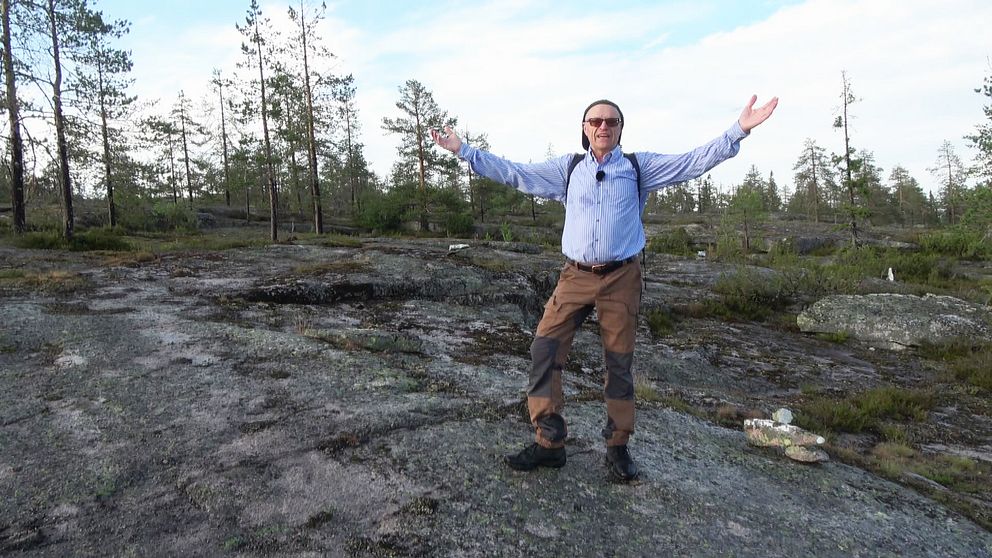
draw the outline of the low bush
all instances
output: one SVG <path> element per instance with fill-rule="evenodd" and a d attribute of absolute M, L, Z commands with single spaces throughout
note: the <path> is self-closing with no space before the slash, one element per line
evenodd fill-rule
<path fill-rule="evenodd" d="M 884 475 L 897 480 L 902 479 L 904 474 L 908 472 L 927 478 L 944 486 L 968 493 L 978 492 L 978 487 L 984 483 L 990 467 L 983 465 L 972 459 L 960 456 L 937 454 L 922 454 L 904 443 L 898 442 L 883 442 L 874 447 L 870 456 L 870 464 L 878 468 Z"/>
<path fill-rule="evenodd" d="M 992 343 L 982 342 L 966 339 L 963 339 L 939 344 L 926 344 L 920 347 L 921 356 L 948 364 L 946 381 L 959 382 L 986 390 L 992 391 Z"/>
<path fill-rule="evenodd" d="M 649 329 L 654 337 L 662 337 L 670 335 L 675 331 L 675 326 L 676 322 L 672 312 L 662 308 L 652 308 L 645 313 Z"/>
<path fill-rule="evenodd" d="M 444 221 L 443 225 L 448 236 L 458 237 L 462 238 L 470 236 L 474 231 L 474 219 L 470 213 L 461 212 L 457 213 L 449 213 L 445 215 Z"/>
<path fill-rule="evenodd" d="M 94 229 L 81 232 L 74 236 L 70 244 L 69 249 L 73 251 L 94 251 L 98 250 L 121 251 L 129 251 L 133 247 L 116 232 L 110 229 Z"/>
<path fill-rule="evenodd" d="M 676 255 L 685 256 L 691 255 L 693 252 L 691 245 L 692 239 L 685 228 L 681 227 L 670 232 L 662 233 L 651 238 L 647 246 L 647 250 L 651 252 L 672 254 Z"/>
<path fill-rule="evenodd" d="M 166 200 L 160 200 L 153 203 L 143 202 L 120 212 L 118 219 L 118 226 L 124 230 L 131 231 L 165 232 L 170 231 L 195 231 L 197 227 L 196 212 L 185 202 L 176 203 Z"/>
<path fill-rule="evenodd" d="M 762 320 L 775 311 L 780 310 L 792 302 L 795 294 L 776 272 L 760 272 L 750 268 L 742 268 L 735 273 L 721 275 L 714 286 L 714 290 L 721 295 L 721 302 L 732 314 L 748 319 Z"/>
<path fill-rule="evenodd" d="M 134 248 L 115 231 L 111 229 L 93 229 L 91 230 L 77 232 L 68 243 L 61 234 L 53 231 L 47 232 L 37 232 L 27 233 L 14 239 L 15 246 L 28 249 L 87 251 L 105 250 L 114 251 L 128 251 Z"/>
<path fill-rule="evenodd" d="M 877 388 L 855 394 L 843 399 L 835 399 L 818 395 L 811 396 L 809 400 L 801 405 L 796 417 L 796 422 L 799 426 L 815 432 L 843 432 L 856 433 L 867 431 L 882 433 L 884 421 L 920 421 L 925 420 L 927 413 L 935 404 L 935 397 L 929 391 L 911 390 L 891 386 Z"/>
<path fill-rule="evenodd" d="M 371 195 L 364 199 L 358 217 L 358 221 L 363 226 L 384 233 L 397 232 L 401 230 L 408 216 L 411 203 L 411 197 L 407 192 L 397 189 L 375 196 Z"/>
<path fill-rule="evenodd" d="M 979 259 L 992 256 L 992 244 L 980 233 L 974 230 L 957 227 L 943 231 L 939 231 L 921 235 L 918 242 L 925 253 L 949 256 L 964 259 Z"/>
<path fill-rule="evenodd" d="M 16 247 L 27 249 L 46 249 L 50 250 L 57 249 L 64 249 L 68 246 L 59 232 L 30 232 L 14 238 L 13 242 Z"/>

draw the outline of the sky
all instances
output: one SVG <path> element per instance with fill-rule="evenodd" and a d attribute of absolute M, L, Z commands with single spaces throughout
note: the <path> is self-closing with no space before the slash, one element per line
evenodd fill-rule
<path fill-rule="evenodd" d="M 939 147 L 947 140 L 967 165 L 976 154 L 963 137 L 974 132 L 990 99 L 974 92 L 992 72 L 992 2 L 985 0 L 880 0 L 630 1 L 615 3 L 575 0 L 417 1 L 342 0 L 329 2 L 319 34 L 334 56 L 333 73 L 354 75 L 365 156 L 379 176 L 388 176 L 400 138 L 382 131 L 383 117 L 398 117 L 399 86 L 414 78 L 430 90 L 439 106 L 458 119 L 458 132 L 487 135 L 492 152 L 515 161 L 532 162 L 580 150 L 581 111 L 594 99 L 609 98 L 625 112 L 624 151 L 684 152 L 710 140 L 732 125 L 752 93 L 761 105 L 775 95 L 781 100 L 775 114 L 742 142 L 741 154 L 712 170 L 713 179 L 727 191 L 753 166 L 792 192 L 794 167 L 807 137 L 830 153 L 843 151 L 843 134 L 831 126 L 839 110 L 843 71 L 859 101 L 850 107 L 852 146 L 871 151 L 886 180 L 895 165 L 903 166 L 929 191 L 937 180 L 928 169 L 936 165 Z M 181 89 L 190 98 L 213 97 L 208 85 L 214 68 L 233 74 L 243 40 L 234 25 L 243 22 L 249 1 L 190 0 L 99 0 L 96 5 L 108 19 L 129 19 L 132 29 L 119 46 L 132 51 L 134 94 L 170 105 Z M 264 16 L 283 21 L 288 4 L 260 1 Z"/>

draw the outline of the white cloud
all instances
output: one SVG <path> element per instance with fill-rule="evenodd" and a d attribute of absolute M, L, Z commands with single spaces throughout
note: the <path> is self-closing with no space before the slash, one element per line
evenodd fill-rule
<path fill-rule="evenodd" d="M 353 31 L 333 47 L 345 53 L 343 63 L 358 79 L 367 154 L 378 172 L 385 173 L 394 159 L 396 138 L 381 135 L 381 117 L 394 116 L 398 85 L 414 77 L 434 92 L 435 99 L 474 133 L 486 132 L 494 151 L 515 160 L 543 160 L 550 142 L 559 153 L 577 150 L 581 110 L 593 99 L 607 96 L 620 104 L 628 119 L 623 142 L 628 150 L 682 151 L 712 138 L 732 123 L 750 94 L 757 93 L 760 103 L 777 94 L 782 100 L 776 115 L 744 142 L 741 154 L 714 171 L 717 181 L 728 185 L 740 180 L 752 163 L 764 173 L 774 170 L 779 184 L 792 182 L 792 165 L 806 137 L 812 137 L 829 151 L 840 151 L 840 136 L 830 127 L 839 101 L 841 70 L 846 70 L 861 101 L 853 106 L 853 145 L 872 151 L 887 174 L 896 163 L 904 166 L 926 186 L 932 181 L 926 169 L 936 158 L 936 149 L 947 138 L 966 160 L 971 156 L 962 139 L 982 119 L 982 98 L 972 91 L 989 70 L 985 23 L 992 20 L 992 2 L 908 2 L 814 0 L 783 9 L 764 21 L 705 37 L 693 44 L 659 48 L 672 21 L 699 16 L 690 9 L 673 15 L 669 9 L 629 10 L 615 7 L 596 13 L 520 21 L 515 10 L 527 10 L 526 1 L 500 12 L 498 2 L 427 18 L 417 15 L 414 27 L 374 37 Z M 404 66 L 391 68 L 382 61 L 393 56 Z"/>
<path fill-rule="evenodd" d="M 715 2 L 664 3 L 647 7 L 619 5 L 576 11 L 538 0 L 518 0 L 481 3 L 429 2 L 396 8 L 402 14 L 383 22 L 350 21 L 332 5 L 320 33 L 327 47 L 337 55 L 334 72 L 355 75 L 365 154 L 379 174 L 388 174 L 399 138 L 382 133 L 381 118 L 397 116 L 398 86 L 415 78 L 431 90 L 440 106 L 459 118 L 460 128 L 487 135 L 495 153 L 520 161 L 545 159 L 549 143 L 559 154 L 579 150 L 580 111 L 593 99 L 606 97 L 618 102 L 629 120 L 623 135 L 625 149 L 670 152 L 687 150 L 719 134 L 734 121 L 747 98 L 754 92 L 762 103 L 775 94 L 782 99 L 775 116 L 745 141 L 739 156 L 714 170 L 717 183 L 738 183 L 752 163 L 764 173 L 774 171 L 779 184 L 792 184 L 792 166 L 806 136 L 813 138 L 829 152 L 842 150 L 840 135 L 830 127 L 839 101 L 842 70 L 846 70 L 861 101 L 853 106 L 853 144 L 872 151 L 887 174 L 896 163 L 905 166 L 927 188 L 933 180 L 928 171 L 943 140 L 950 140 L 966 162 L 973 155 L 962 138 L 982 120 L 983 98 L 972 91 L 990 71 L 986 23 L 992 20 L 992 4 L 986 0 L 910 1 L 813 0 L 783 8 L 765 20 L 687 41 L 684 30 L 719 17 L 726 5 Z M 192 98 L 209 94 L 210 69 L 217 67 L 229 74 L 240 59 L 241 36 L 233 26 L 244 19 L 243 8 L 215 25 L 188 25 L 170 37 L 152 18 L 135 20 L 130 38 L 135 60 L 136 89 L 144 98 L 161 97 L 169 105 L 181 88 Z M 262 10 L 275 21 L 285 20 L 285 7 L 267 3 Z"/>

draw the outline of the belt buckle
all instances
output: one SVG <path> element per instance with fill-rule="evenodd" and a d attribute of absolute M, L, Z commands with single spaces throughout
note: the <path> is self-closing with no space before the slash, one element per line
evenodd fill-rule
<path fill-rule="evenodd" d="M 606 272 L 609 268 L 609 264 L 595 264 L 591 266 L 591 271 L 595 274 L 602 274 Z"/>

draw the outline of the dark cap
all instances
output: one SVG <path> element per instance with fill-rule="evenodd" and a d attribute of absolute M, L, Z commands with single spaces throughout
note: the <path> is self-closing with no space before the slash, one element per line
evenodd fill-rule
<path fill-rule="evenodd" d="M 602 104 L 608 105 L 614 107 L 617 111 L 621 120 L 621 127 L 620 134 L 618 134 L 618 145 L 622 134 L 622 129 L 624 122 L 623 113 L 617 104 L 611 101 L 604 99 L 600 99 L 587 106 L 583 113 L 582 120 L 585 121 L 588 111 L 594 106 Z M 583 131 L 581 135 L 582 146 L 585 151 L 588 151 L 590 144 L 587 137 Z"/>

